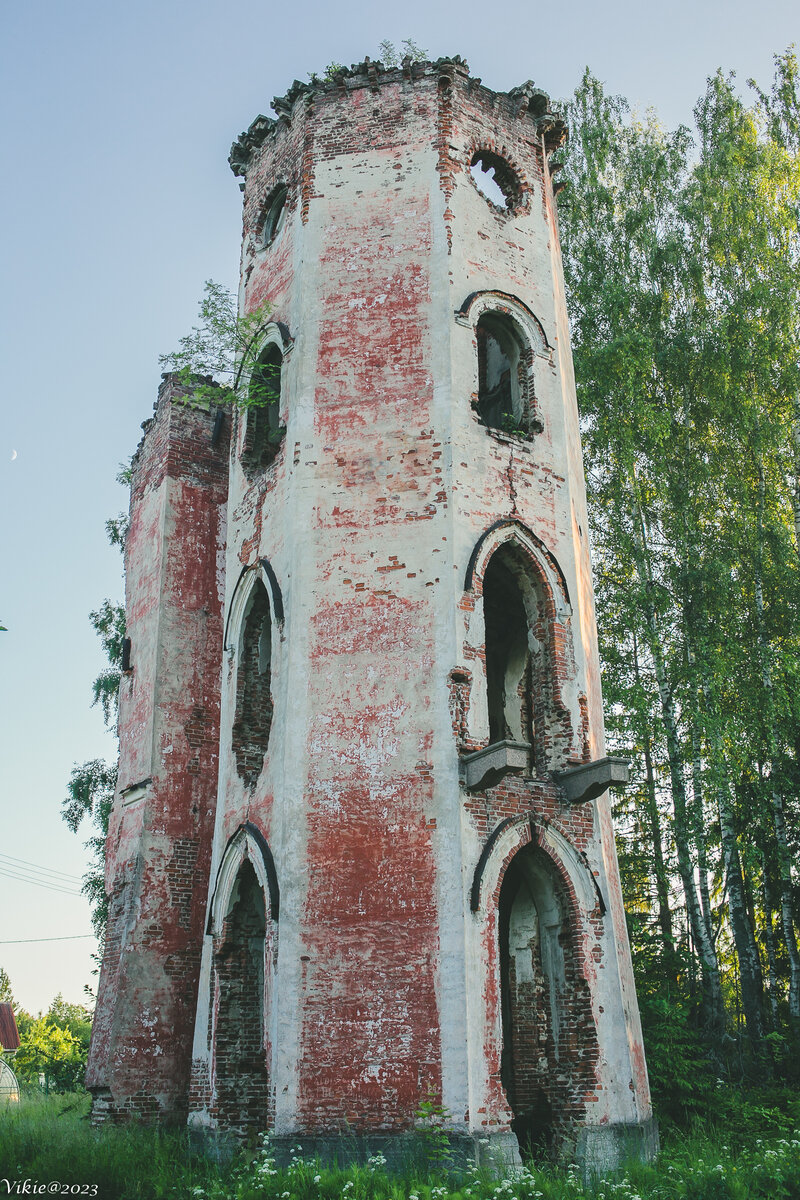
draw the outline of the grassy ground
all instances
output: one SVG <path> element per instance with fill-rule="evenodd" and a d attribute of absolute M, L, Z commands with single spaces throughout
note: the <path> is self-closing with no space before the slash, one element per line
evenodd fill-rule
<path fill-rule="evenodd" d="M 106 1200 L 377 1200 L 635 1200 L 800 1200 L 800 1135 L 792 1132 L 798 1105 L 785 1102 L 744 1105 L 740 1120 L 728 1120 L 724 1134 L 710 1126 L 690 1133 L 667 1130 L 659 1162 L 648 1166 L 632 1164 L 618 1178 L 583 1184 L 576 1170 L 531 1166 L 507 1180 L 490 1179 L 477 1172 L 450 1178 L 441 1164 L 423 1175 L 389 1175 L 379 1155 L 366 1166 L 337 1170 L 299 1159 L 283 1171 L 276 1168 L 267 1145 L 244 1153 L 228 1167 L 219 1167 L 192 1150 L 185 1135 L 135 1127 L 92 1130 L 87 1121 L 88 1101 L 83 1096 L 26 1097 L 20 1105 L 0 1108 L 0 1195 L 84 1195 Z"/>

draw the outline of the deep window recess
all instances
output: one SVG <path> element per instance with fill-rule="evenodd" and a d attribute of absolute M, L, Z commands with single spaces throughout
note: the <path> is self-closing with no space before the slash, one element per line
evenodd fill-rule
<path fill-rule="evenodd" d="M 233 728 L 233 746 L 239 775 L 249 787 L 254 786 L 261 772 L 268 744 L 273 714 L 273 703 L 271 693 L 271 613 L 268 594 L 260 580 L 253 588 L 244 620 L 237 673 L 236 710 Z"/>
<path fill-rule="evenodd" d="M 483 593 L 489 734 L 490 744 L 505 740 L 533 744 L 533 711 L 531 691 L 531 656 L 528 637 L 528 618 L 521 591 L 513 574 L 504 563 L 501 550 L 490 560 L 484 576 Z"/>
<path fill-rule="evenodd" d="M 518 175 L 508 162 L 500 156 L 486 149 L 478 149 L 472 156 L 470 164 L 470 173 L 476 186 L 483 196 L 499 209 L 510 211 L 520 206 L 523 196 L 523 188 Z"/>
<path fill-rule="evenodd" d="M 280 185 L 271 195 L 267 203 L 262 232 L 262 246 L 267 247 L 275 240 L 282 228 L 285 220 L 286 211 L 287 189 L 286 185 Z"/>
<path fill-rule="evenodd" d="M 489 427 L 515 433 L 526 433 L 527 396 L 526 389 L 525 356 L 513 322 L 502 314 L 486 313 L 479 318 L 477 326 L 478 370 L 478 399 L 477 410 L 483 422 Z"/>
<path fill-rule="evenodd" d="M 246 430 L 242 458 L 245 467 L 253 469 L 263 468 L 275 457 L 285 432 L 280 425 L 281 377 L 283 358 L 280 347 L 275 342 L 270 342 L 260 356 L 252 372 L 249 388 Z"/>
<path fill-rule="evenodd" d="M 269 1084 L 264 1043 L 264 1014 L 266 909 L 264 896 L 250 861 L 245 861 L 238 874 L 230 907 L 216 951 L 215 962 L 218 996 L 215 1047 L 216 1115 L 221 1127 L 242 1140 L 254 1130 L 262 1129 L 269 1099 Z"/>

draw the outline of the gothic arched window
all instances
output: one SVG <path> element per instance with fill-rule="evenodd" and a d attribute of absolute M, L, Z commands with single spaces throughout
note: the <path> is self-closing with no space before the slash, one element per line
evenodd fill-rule
<path fill-rule="evenodd" d="M 281 184 L 271 193 L 265 206 L 263 222 L 261 233 L 261 243 L 264 248 L 268 247 L 276 238 L 280 232 L 285 221 L 288 190 L 285 184 Z"/>
<path fill-rule="evenodd" d="M 281 383 L 283 356 L 280 346 L 274 341 L 270 341 L 260 355 L 252 371 L 248 392 L 248 404 L 242 460 L 245 466 L 254 469 L 263 468 L 275 457 L 284 433 L 280 425 Z"/>
<path fill-rule="evenodd" d="M 240 644 L 236 689 L 236 706 L 233 730 L 233 746 L 239 775 L 250 788 L 255 784 L 261 772 L 268 744 L 273 714 L 273 702 L 271 694 L 272 638 L 272 617 L 268 594 L 264 584 L 259 580 L 253 588 L 245 612 Z"/>

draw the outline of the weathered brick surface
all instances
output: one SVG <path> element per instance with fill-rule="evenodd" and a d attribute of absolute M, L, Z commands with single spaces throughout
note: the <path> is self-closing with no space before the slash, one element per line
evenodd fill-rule
<path fill-rule="evenodd" d="M 248 417 L 235 418 L 231 448 L 217 777 L 210 757 L 202 779 L 217 801 L 214 836 L 197 842 L 197 872 L 206 861 L 209 902 L 199 975 L 190 1108 L 194 1126 L 241 1131 L 259 1123 L 283 1137 L 408 1130 L 423 1098 L 435 1097 L 448 1110 L 454 1132 L 478 1137 L 515 1129 L 566 1153 L 582 1127 L 647 1126 L 650 1107 L 607 799 L 569 809 L 552 773 L 603 755 L 603 729 L 580 445 L 548 157 L 561 132 L 535 88 L 498 96 L 470 78 L 463 64 L 448 61 L 377 74 L 370 65 L 331 84 L 296 88 L 274 125 L 260 119 L 233 152 L 245 172 L 243 302 L 247 310 L 268 300 L 284 352 L 279 423 L 287 431 L 273 458 L 257 471 L 247 459 Z M 498 622 L 498 589 L 484 605 L 484 578 L 495 553 L 517 595 L 513 729 L 533 744 L 528 772 L 469 793 L 459 785 L 459 757 L 489 743 L 486 620 Z M 479 419 L 478 322 L 484 313 L 511 323 L 519 345 L 520 433 L 487 428 Z M 264 943 L 252 935 L 247 955 L 231 935 L 248 869 L 264 899 Z M 154 906 L 153 926 L 172 939 L 185 916 L 185 881 L 193 850 L 186 839 L 171 869 L 177 904 Z M 128 839 L 130 866 L 111 871 L 110 880 L 135 878 L 135 861 L 163 892 L 168 863 L 156 860 L 142 828 Z M 174 696 L 194 739 L 211 733 L 210 698 L 198 699 L 197 680 Z M 496 164 L 510 200 L 505 210 L 486 201 L 469 172 L 474 156 Z M 160 592 L 141 564 L 141 620 L 155 622 L 177 594 L 171 583 Z M 165 534 L 149 485 L 135 484 L 135 519 L 154 541 Z M 149 705 L 125 709 L 124 754 L 139 758 Z M 264 246 L 265 209 L 279 184 L 288 188 L 281 233 Z M 271 621 L 269 678 L 257 671 L 256 623 Z M 160 456 L 190 474 L 189 440 Z M 125 956 L 116 933 L 109 942 L 109 970 Z M 233 1062 L 242 1059 L 242 1094 L 234 1103 Z M 255 945 L 264 980 L 252 998 Z M 168 535 L 194 537 L 190 518 Z M 520 889 L 527 870 L 533 890 L 530 903 Z M 200 691 L 220 680 L 209 668 Z M 499 632 L 487 654 L 506 644 Z M 164 437 L 158 421 L 146 438 Z"/>
<path fill-rule="evenodd" d="M 215 784 L 219 747 L 219 649 L 222 633 L 222 598 L 218 556 L 224 544 L 228 473 L 227 435 L 212 447 L 213 413 L 184 404 L 170 379 L 166 379 L 135 460 L 131 499 L 131 526 L 126 548 L 127 631 L 132 643 L 132 670 L 121 683 L 119 788 L 111 818 L 106 858 L 106 883 L 112 902 L 87 1078 L 88 1086 L 104 1101 L 96 1107 L 97 1116 L 114 1118 L 127 1114 L 184 1121 L 188 1104 L 188 1077 L 215 808 Z"/>

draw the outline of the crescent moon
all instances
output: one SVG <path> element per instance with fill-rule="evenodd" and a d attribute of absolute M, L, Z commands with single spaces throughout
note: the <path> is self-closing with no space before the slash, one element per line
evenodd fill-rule
<path fill-rule="evenodd" d="M 17 457 L 17 452 L 16 450 L 12 450 L 11 457 L 11 461 L 15 460 Z"/>

